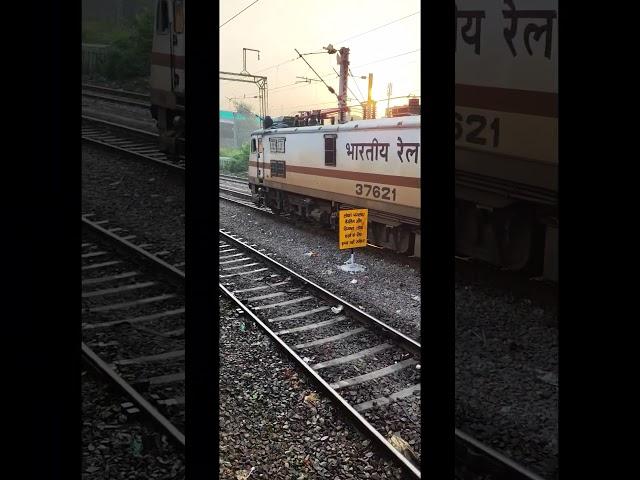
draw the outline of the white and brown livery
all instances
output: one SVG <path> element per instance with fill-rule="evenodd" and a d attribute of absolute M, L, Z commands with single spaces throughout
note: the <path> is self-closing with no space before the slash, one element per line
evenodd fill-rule
<path fill-rule="evenodd" d="M 404 117 L 353 121 L 342 124 L 255 130 L 251 136 L 251 150 L 249 162 L 249 183 L 256 203 L 263 203 L 275 211 L 294 213 L 334 226 L 337 210 L 347 207 L 369 208 L 369 241 L 401 252 L 419 255 L 420 231 L 420 116 Z"/>
<path fill-rule="evenodd" d="M 185 0 L 156 0 L 154 30 L 151 58 L 151 73 L 150 77 L 151 95 L 151 106 L 152 116 L 156 119 L 160 135 L 160 143 L 164 151 L 175 151 L 176 139 L 183 135 L 184 130 L 185 88 Z"/>

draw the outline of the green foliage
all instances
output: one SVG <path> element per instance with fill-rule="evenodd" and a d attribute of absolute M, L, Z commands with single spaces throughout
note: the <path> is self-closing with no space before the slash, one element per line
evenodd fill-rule
<path fill-rule="evenodd" d="M 233 158 L 233 160 L 226 162 L 223 171 L 230 173 L 246 173 L 248 170 L 248 166 L 250 147 L 248 143 L 244 143 L 239 149 L 235 148 L 220 148 L 219 152 L 220 156 Z"/>
<path fill-rule="evenodd" d="M 123 26 L 119 26 L 106 22 L 88 22 L 83 25 L 83 43 L 102 43 L 111 45 L 105 61 L 101 64 L 98 73 L 110 80 L 123 80 L 143 76 L 148 76 L 150 71 L 150 59 L 153 37 L 153 13 L 146 8 Z"/>

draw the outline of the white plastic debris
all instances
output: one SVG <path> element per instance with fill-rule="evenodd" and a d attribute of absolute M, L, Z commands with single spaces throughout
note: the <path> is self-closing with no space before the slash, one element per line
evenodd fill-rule
<path fill-rule="evenodd" d="M 353 284 L 357 284 L 357 280 L 355 279 L 354 279 L 349 283 Z"/>
<path fill-rule="evenodd" d="M 417 369 L 415 370 L 419 370 L 421 369 L 421 365 L 419 364 L 417 364 L 415 368 Z"/>
<path fill-rule="evenodd" d="M 337 314 L 341 312 L 343 310 L 344 306 L 343 305 L 339 305 L 335 307 L 331 307 L 331 311 L 335 314 Z"/>
<path fill-rule="evenodd" d="M 412 295 L 411 298 L 415 301 L 419 301 L 420 299 L 420 297 L 416 295 Z"/>
<path fill-rule="evenodd" d="M 307 362 L 311 361 L 311 358 L 307 357 L 303 357 L 303 361 L 309 363 Z"/>

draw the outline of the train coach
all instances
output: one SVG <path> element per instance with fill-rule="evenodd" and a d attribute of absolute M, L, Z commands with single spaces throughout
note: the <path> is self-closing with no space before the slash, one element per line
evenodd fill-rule
<path fill-rule="evenodd" d="M 254 203 L 265 205 L 277 213 L 288 213 L 311 219 L 331 227 L 336 227 L 338 210 L 346 208 L 369 208 L 368 238 L 371 243 L 404 253 L 420 256 L 420 116 L 351 121 L 343 124 L 260 129 L 251 133 L 248 177 Z"/>
<path fill-rule="evenodd" d="M 156 120 L 159 133 L 160 150 L 169 153 L 180 153 L 178 146 L 182 144 L 178 140 L 184 137 L 185 87 L 185 0 L 155 0 L 155 17 L 151 59 L 150 85 L 151 107 L 152 116 Z"/>

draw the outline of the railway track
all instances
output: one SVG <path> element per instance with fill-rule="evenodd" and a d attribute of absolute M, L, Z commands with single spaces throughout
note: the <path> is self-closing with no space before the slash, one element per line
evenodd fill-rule
<path fill-rule="evenodd" d="M 183 271 L 161 259 L 171 252 L 150 252 L 152 245 L 134 243 L 134 235 L 128 235 L 124 229 L 103 227 L 107 221 L 92 220 L 88 214 L 82 217 L 82 359 L 99 372 L 101 376 L 127 396 L 130 401 L 122 405 L 124 414 L 128 416 L 144 415 L 171 441 L 183 449 L 185 445 L 184 376 L 184 314 L 185 308 Z"/>
<path fill-rule="evenodd" d="M 420 438 L 420 344 L 257 250 L 226 231 L 220 231 L 220 290 L 251 318 L 309 374 L 320 387 L 373 442 L 399 463 L 411 478 L 420 478 L 419 464 Z M 394 437 L 385 436 L 389 425 L 393 426 Z M 405 445 L 403 453 L 391 444 L 395 442 Z M 413 422 L 399 420 L 410 416 L 417 420 Z"/>
<path fill-rule="evenodd" d="M 93 98 L 104 101 L 115 103 L 148 108 L 150 107 L 150 102 L 149 95 L 140 93 L 117 89 L 115 89 L 89 84 L 82 84 L 82 95 L 89 98 Z"/>
<path fill-rule="evenodd" d="M 134 159 L 160 166 L 179 176 L 183 177 L 186 166 L 186 158 L 182 156 L 168 155 L 159 150 L 157 134 L 89 116 L 82 115 L 82 138 L 84 142 L 124 154 Z"/>
<path fill-rule="evenodd" d="M 409 478 L 420 478 L 419 462 L 420 448 L 420 344 L 287 267 L 230 232 L 221 230 L 219 243 L 220 273 L 220 290 L 269 335 L 321 388 L 362 432 L 403 467 Z M 526 468 L 456 428 L 456 478 L 473 478 L 526 480 L 543 480 Z M 393 429 L 394 436 L 388 436 L 388 429 Z"/>

